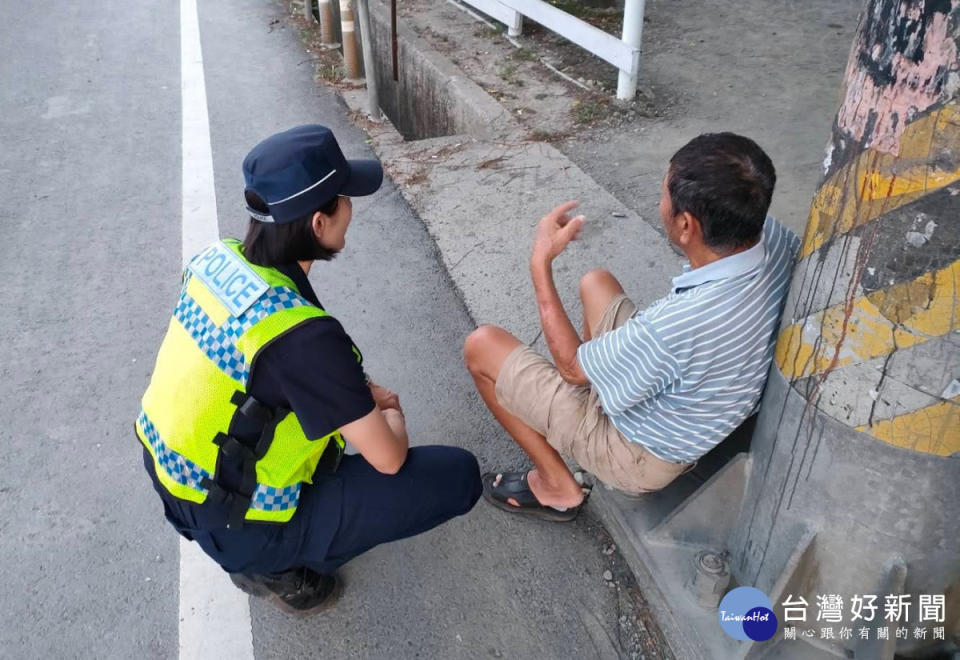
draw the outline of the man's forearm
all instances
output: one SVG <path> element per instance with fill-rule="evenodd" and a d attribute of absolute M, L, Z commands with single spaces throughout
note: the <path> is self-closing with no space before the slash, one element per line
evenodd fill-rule
<path fill-rule="evenodd" d="M 577 360 L 577 350 L 582 342 L 564 308 L 553 280 L 552 268 L 549 263 L 531 262 L 531 272 L 542 328 L 546 343 L 560 373 L 567 382 L 585 385 L 588 381 Z"/>

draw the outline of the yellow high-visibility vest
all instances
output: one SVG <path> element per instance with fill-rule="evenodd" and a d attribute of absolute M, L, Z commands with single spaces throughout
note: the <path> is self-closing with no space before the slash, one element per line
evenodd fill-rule
<path fill-rule="evenodd" d="M 276 339 L 303 323 L 329 314 L 302 297 L 293 281 L 276 269 L 257 266 L 244 258 L 240 241 L 225 238 L 194 257 L 186 269 L 180 296 L 157 358 L 150 384 L 144 395 L 135 427 L 139 438 L 154 459 L 157 479 L 173 497 L 203 504 L 211 494 L 221 498 L 225 494 L 215 480 L 219 452 L 240 451 L 246 456 L 245 467 L 250 492 L 226 494 L 245 505 L 241 520 L 283 523 L 289 521 L 296 511 L 302 483 L 309 483 L 320 459 L 331 441 L 337 444 L 329 449 L 341 452 L 345 443 L 337 430 L 317 440 L 307 437 L 293 411 L 268 409 L 247 394 L 247 386 L 259 353 Z M 246 447 L 228 434 L 234 416 L 260 414 L 265 429 L 256 447 Z"/>

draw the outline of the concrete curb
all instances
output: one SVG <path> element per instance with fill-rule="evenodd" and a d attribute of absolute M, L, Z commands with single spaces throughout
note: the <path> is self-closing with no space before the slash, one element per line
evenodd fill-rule
<path fill-rule="evenodd" d="M 650 603 L 667 603 L 668 599 L 658 585 L 651 572 L 654 567 L 653 561 L 638 538 L 630 523 L 629 512 L 615 492 L 598 485 L 591 495 L 591 510 L 595 512 L 619 547 L 623 556 L 631 570 L 641 591 Z M 651 607 L 651 613 L 676 658 L 705 658 L 704 650 L 691 641 L 687 632 L 690 623 L 679 620 L 671 607 Z"/>

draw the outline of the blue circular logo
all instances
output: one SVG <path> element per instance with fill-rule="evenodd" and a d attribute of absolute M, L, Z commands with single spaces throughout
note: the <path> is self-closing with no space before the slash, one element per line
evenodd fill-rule
<path fill-rule="evenodd" d="M 738 587 L 728 592 L 719 605 L 718 616 L 720 624 L 725 633 L 736 640 L 764 642 L 774 636 L 778 627 L 778 621 L 772 609 L 772 605 L 768 597 L 759 590 L 752 587 Z"/>

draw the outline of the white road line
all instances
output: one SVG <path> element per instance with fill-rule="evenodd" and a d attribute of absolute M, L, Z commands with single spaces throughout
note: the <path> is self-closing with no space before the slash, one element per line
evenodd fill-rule
<path fill-rule="evenodd" d="M 196 0 L 181 0 L 181 74 L 182 106 L 182 255 L 184 264 L 195 254 L 203 248 L 219 239 L 207 103 Z"/>
<path fill-rule="evenodd" d="M 219 238 L 208 115 L 196 0 L 180 0 L 182 119 L 182 257 L 184 265 L 196 253 Z M 225 572 L 201 551 L 196 544 L 180 538 L 179 656 L 182 660 L 227 658 L 231 660 L 254 660 L 248 596 L 233 586 Z"/>

